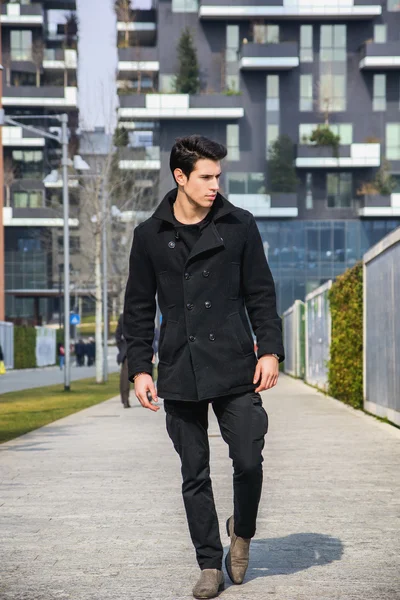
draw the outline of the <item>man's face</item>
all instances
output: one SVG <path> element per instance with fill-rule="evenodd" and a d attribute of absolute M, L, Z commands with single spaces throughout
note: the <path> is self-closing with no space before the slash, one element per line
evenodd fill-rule
<path fill-rule="evenodd" d="M 221 169 L 220 162 L 207 159 L 199 159 L 195 165 L 194 169 L 190 174 L 189 178 L 179 169 L 175 169 L 174 174 L 178 184 L 185 194 L 189 202 L 193 205 L 204 208 L 211 208 L 216 197 L 219 187 L 219 181 L 221 173 Z"/>

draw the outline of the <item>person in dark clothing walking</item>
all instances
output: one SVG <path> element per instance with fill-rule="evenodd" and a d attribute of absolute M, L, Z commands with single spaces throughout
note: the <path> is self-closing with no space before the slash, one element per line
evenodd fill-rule
<path fill-rule="evenodd" d="M 227 532 L 232 542 L 226 560 L 227 574 L 236 585 L 242 583 L 248 566 L 250 542 L 256 531 L 256 520 L 262 485 L 262 452 L 268 427 L 268 417 L 262 405 L 260 393 L 275 386 L 279 375 L 278 363 L 284 360 L 281 320 L 277 313 L 275 287 L 254 217 L 248 211 L 235 207 L 218 192 L 222 161 L 227 152 L 225 147 L 202 136 L 194 135 L 176 140 L 171 152 L 170 167 L 177 187 L 167 194 L 152 216 L 135 228 L 124 307 L 124 332 L 127 343 L 129 379 L 134 382 L 136 395 L 142 406 L 157 412 L 157 395 L 152 377 L 152 346 L 157 295 L 162 317 L 159 346 L 158 393 L 164 400 L 167 431 L 181 460 L 183 481 L 182 490 L 189 528 L 201 574 L 193 590 L 194 598 L 214 598 L 224 586 L 222 567 L 223 550 L 210 480 L 208 425 L 208 407 L 212 405 L 233 463 L 234 513 L 227 521 Z M 256 356 L 247 313 L 257 340 Z"/>
<path fill-rule="evenodd" d="M 85 349 L 85 345 L 82 339 L 79 339 L 77 343 L 75 344 L 75 348 L 76 362 L 77 366 L 84 366 Z"/>
<path fill-rule="evenodd" d="M 123 332 L 123 314 L 121 314 L 118 320 L 115 337 L 118 350 L 117 361 L 118 365 L 121 365 L 120 378 L 120 393 L 122 405 L 126 408 L 130 407 L 129 399 L 130 387 L 130 382 L 128 376 L 127 346 Z"/>

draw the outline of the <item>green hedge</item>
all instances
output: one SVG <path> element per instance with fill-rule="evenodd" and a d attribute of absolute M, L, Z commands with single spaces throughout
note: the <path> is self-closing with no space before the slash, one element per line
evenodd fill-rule
<path fill-rule="evenodd" d="M 34 327 L 16 326 L 14 328 L 14 368 L 17 369 L 36 368 L 36 330 Z"/>
<path fill-rule="evenodd" d="M 337 278 L 329 292 L 329 297 L 332 320 L 332 334 L 328 375 L 329 391 L 330 395 L 356 408 L 363 408 L 363 267 L 361 261 Z"/>

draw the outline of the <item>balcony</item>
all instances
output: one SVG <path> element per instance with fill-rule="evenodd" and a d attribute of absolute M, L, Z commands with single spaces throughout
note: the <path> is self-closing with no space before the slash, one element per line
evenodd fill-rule
<path fill-rule="evenodd" d="M 392 41 L 384 43 L 379 43 L 369 42 L 364 44 L 359 65 L 359 69 L 368 70 L 395 69 L 400 69 L 400 41 Z"/>
<path fill-rule="evenodd" d="M 22 208 L 18 209 L 10 207 L 3 207 L 3 218 L 4 226 L 25 227 L 37 227 L 41 226 L 46 227 L 63 227 L 64 222 L 63 218 L 59 216 L 59 212 L 49 207 L 39 208 Z M 69 218 L 69 226 L 74 228 L 79 226 L 79 220 L 76 218 Z"/>
<path fill-rule="evenodd" d="M 299 66 L 298 44 L 294 42 L 284 42 L 280 43 L 271 43 L 267 44 L 259 43 L 248 43 L 242 45 L 239 66 L 241 70 L 288 70 Z"/>
<path fill-rule="evenodd" d="M 74 49 L 46 49 L 44 55 L 43 64 L 43 68 L 50 71 L 52 70 L 56 71 L 61 70 L 76 70 L 78 65 L 77 58 L 77 51 Z"/>
<path fill-rule="evenodd" d="M 156 31 L 157 27 L 156 23 L 157 19 L 156 11 L 152 9 L 150 10 L 136 10 L 132 11 L 132 18 L 128 21 L 117 21 L 118 41 L 119 47 L 124 48 L 129 42 L 130 34 L 133 33 L 135 38 L 134 42 L 141 46 L 151 46 L 155 45 L 156 39 Z"/>
<path fill-rule="evenodd" d="M 275 0 L 269 5 L 263 0 L 252 0 L 249 6 L 242 0 L 201 0 L 199 15 L 200 19 L 216 20 L 220 19 L 239 20 L 249 19 L 250 20 L 267 18 L 281 20 L 328 20 L 332 19 L 345 21 L 353 19 L 372 19 L 382 14 L 381 3 L 375 0 L 323 0 L 309 0 L 306 4 L 298 0 Z"/>
<path fill-rule="evenodd" d="M 156 146 L 148 146 L 150 147 L 134 148 L 129 148 L 121 150 L 121 159 L 119 162 L 119 169 L 124 170 L 134 170 L 155 171 L 159 171 L 161 167 L 160 156 L 160 147 Z"/>
<path fill-rule="evenodd" d="M 134 48 L 118 48 L 118 74 L 126 74 L 138 71 L 151 72 L 159 72 L 158 49 L 155 47 L 138 47 Z"/>
<path fill-rule="evenodd" d="M 117 112 L 120 118 L 130 119 L 134 118 L 153 119 L 200 119 L 236 119 L 244 117 L 243 101 L 241 96 L 231 96 L 219 94 L 190 95 L 186 94 L 140 94 L 120 96 L 120 107 Z"/>
<path fill-rule="evenodd" d="M 45 138 L 33 133 L 24 130 L 20 127 L 12 126 L 2 126 L 2 136 L 3 146 L 8 147 L 18 148 L 25 147 L 45 147 Z"/>
<path fill-rule="evenodd" d="M 7 107 L 10 106 L 15 107 L 20 106 L 53 108 L 76 109 L 78 105 L 77 87 L 65 87 L 45 86 L 41 87 L 23 86 L 5 86 L 3 94 L 3 106 Z"/>
<path fill-rule="evenodd" d="M 66 10 L 75 11 L 77 7 L 76 4 L 77 4 L 76 0 L 44 0 L 44 3 L 46 10 Z"/>
<path fill-rule="evenodd" d="M 1 25 L 18 26 L 22 26 L 30 27 L 37 26 L 43 26 L 44 22 L 43 9 L 42 5 L 38 3 L 23 5 L 7 3 L 8 4 L 2 4 L 1 9 Z"/>
<path fill-rule="evenodd" d="M 231 203 L 238 207 L 248 210 L 256 217 L 287 218 L 294 218 L 298 216 L 297 197 L 297 193 L 277 193 L 273 192 L 269 194 L 229 194 L 228 199 Z"/>
<path fill-rule="evenodd" d="M 360 217 L 400 217 L 400 193 L 393 193 L 387 196 L 377 195 L 368 195 L 364 196 L 364 207 L 359 209 L 358 213 Z"/>
<path fill-rule="evenodd" d="M 299 145 L 297 151 L 296 168 L 347 168 L 359 167 L 361 168 L 380 167 L 380 144 L 372 143 L 369 144 L 357 143 L 349 145 L 339 145 L 337 156 L 335 156 L 332 146 L 303 145 Z"/>

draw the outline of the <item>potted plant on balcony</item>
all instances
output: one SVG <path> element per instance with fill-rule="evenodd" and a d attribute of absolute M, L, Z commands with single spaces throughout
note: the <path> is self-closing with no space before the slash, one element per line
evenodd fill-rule
<path fill-rule="evenodd" d="M 269 149 L 268 154 L 267 173 L 268 171 L 268 188 L 271 195 L 271 205 L 291 207 L 296 206 L 298 179 L 296 175 L 294 160 L 294 146 L 292 141 L 288 135 L 281 135 L 272 143 Z"/>
<path fill-rule="evenodd" d="M 333 154 L 337 159 L 340 140 L 340 136 L 333 133 L 329 126 L 330 125 L 318 125 L 316 129 L 313 130 L 308 140 L 313 143 L 317 146 L 327 146 L 332 148 Z"/>
<path fill-rule="evenodd" d="M 390 206 L 390 196 L 396 186 L 396 182 L 392 176 L 390 170 L 390 164 L 388 160 L 384 159 L 379 170 L 377 172 L 374 179 L 370 181 L 363 182 L 357 191 L 357 196 L 364 196 L 364 206 Z"/>
<path fill-rule="evenodd" d="M 175 88 L 177 93 L 184 94 L 198 94 L 200 90 L 200 75 L 196 49 L 195 47 L 190 29 L 188 27 L 183 30 L 177 46 L 178 62 L 178 68 L 175 81 Z"/>

